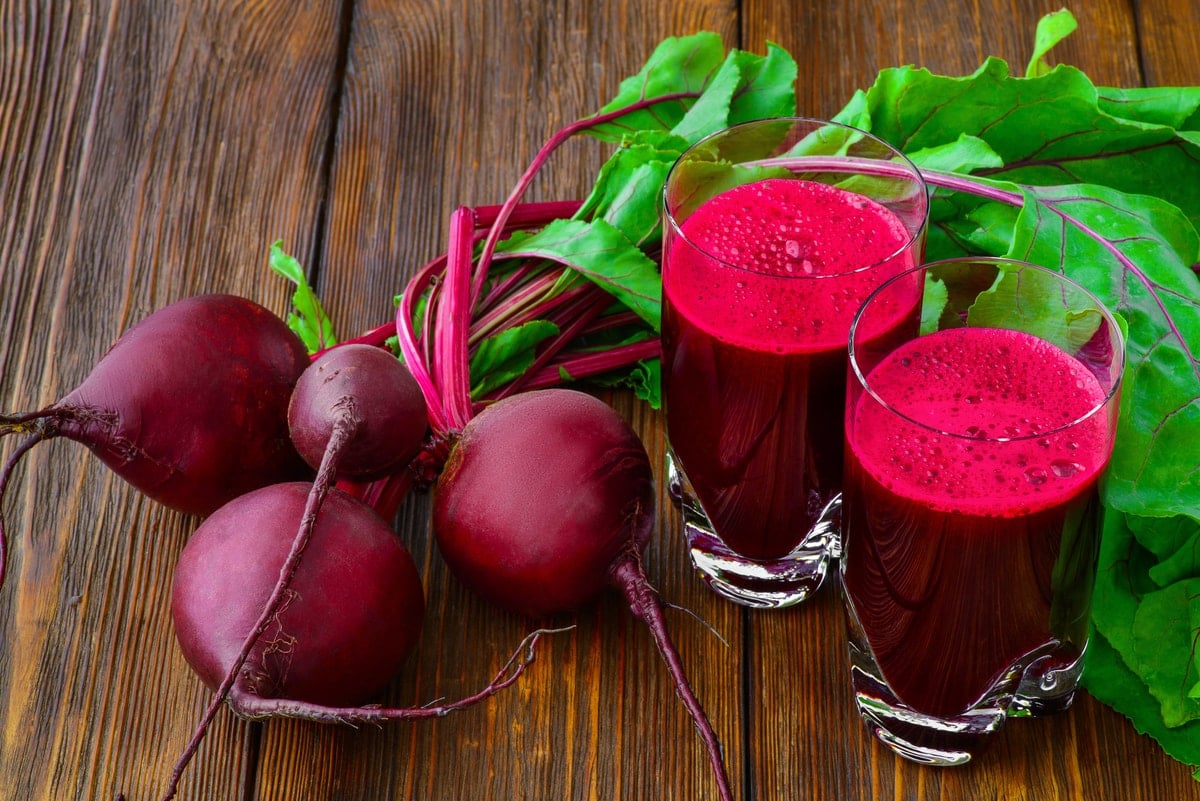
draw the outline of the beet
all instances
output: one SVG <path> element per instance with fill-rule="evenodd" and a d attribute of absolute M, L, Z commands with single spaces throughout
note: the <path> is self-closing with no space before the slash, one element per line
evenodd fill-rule
<path fill-rule="evenodd" d="M 74 390 L 46 409 L 30 413 L 0 416 L 0 434 L 27 433 L 0 473 L 0 504 L 17 461 L 37 442 L 61 436 L 85 444 L 113 471 L 149 497 L 175 510 L 204 516 L 245 492 L 270 484 L 302 477 L 307 470 L 288 439 L 286 411 L 292 388 L 309 362 L 302 342 L 277 316 L 255 302 L 232 295 L 211 294 L 187 298 L 161 308 L 127 330 Z M 4 533 L 0 519 L 0 582 L 4 571 Z"/>
<path fill-rule="evenodd" d="M 241 716 L 252 718 L 291 717 L 326 723 L 352 723 L 440 717 L 479 702 L 513 684 L 532 660 L 534 644 L 546 630 L 532 632 L 482 690 L 458 700 L 399 709 L 368 703 L 385 690 L 418 640 L 425 605 L 419 577 L 407 548 L 373 509 L 338 489 L 328 489 L 315 515 L 317 495 L 303 482 L 268 486 L 234 500 L 206 519 L 186 545 L 176 568 L 171 606 L 177 640 L 188 663 L 215 695 L 174 768 L 164 800 L 174 797 L 183 773 L 222 703 Z"/>
<path fill-rule="evenodd" d="M 376 479 L 407 466 L 420 450 L 428 427 L 424 397 L 416 381 L 406 367 L 387 350 L 364 344 L 347 344 L 332 348 L 317 358 L 296 383 L 288 408 L 288 423 L 291 438 L 298 452 L 312 468 L 318 469 L 341 418 L 354 429 L 339 447 L 337 475 L 356 480 Z"/>
<path fill-rule="evenodd" d="M 598 597 L 606 587 L 615 586 L 623 593 L 634 615 L 647 625 L 673 678 L 678 693 L 706 745 L 722 799 L 732 799 L 719 742 L 686 677 L 666 628 L 661 600 L 646 578 L 641 557 L 655 525 L 655 489 L 649 458 L 635 431 L 609 406 L 588 394 L 568 389 L 545 389 L 517 394 L 486 407 L 465 425 L 436 484 L 432 522 L 439 548 L 452 572 L 469 588 L 495 606 L 535 618 L 576 609 Z"/>
<path fill-rule="evenodd" d="M 325 499 L 302 560 L 290 576 L 283 603 L 256 644 L 230 692 L 229 703 L 237 711 L 242 697 L 280 698 L 334 706 L 362 704 L 378 695 L 398 672 L 419 635 L 424 607 L 420 578 L 408 550 L 390 528 L 371 509 L 334 488 Z M 308 499 L 309 484 L 297 482 L 262 488 L 232 501 L 208 518 L 187 542 L 175 570 L 171 608 L 178 641 L 186 660 L 210 689 L 216 689 L 253 629 L 285 565 Z"/>
<path fill-rule="evenodd" d="M 573 610 L 598 597 L 613 581 L 611 567 L 619 558 L 645 550 L 655 523 L 655 483 L 648 459 L 637 434 L 607 405 L 590 395 L 570 390 L 550 389 L 519 394 L 493 404 L 471 420 L 452 449 L 435 488 L 433 527 L 442 556 L 459 579 L 491 604 L 533 618 Z"/>

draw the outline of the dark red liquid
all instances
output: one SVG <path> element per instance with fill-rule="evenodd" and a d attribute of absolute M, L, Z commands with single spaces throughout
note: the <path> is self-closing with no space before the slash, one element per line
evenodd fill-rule
<path fill-rule="evenodd" d="M 844 496 L 843 578 L 846 592 L 885 681 L 904 703 L 920 712 L 946 717 L 965 712 L 1030 652 L 1054 646 L 1060 659 L 1077 655 L 1086 640 L 1096 532 L 1096 483 L 1111 451 L 1106 410 L 1086 416 L 1105 400 L 1101 386 L 1085 366 L 1054 346 L 1023 333 L 959 327 L 905 343 L 871 371 L 867 382 L 896 409 L 891 411 L 857 388 L 847 413 L 847 475 Z"/>
<path fill-rule="evenodd" d="M 862 301 L 880 282 L 915 264 L 912 236 L 893 213 L 862 196 L 808 181 L 772 179 L 728 190 L 703 204 L 681 226 L 682 235 L 668 230 L 664 254 L 663 364 L 668 433 L 672 449 L 715 531 L 729 547 L 748 558 L 782 557 L 803 539 L 823 506 L 841 488 L 846 345 L 850 322 Z M 876 336 L 895 326 L 911 326 L 920 288 L 914 278 L 912 291 Z"/>

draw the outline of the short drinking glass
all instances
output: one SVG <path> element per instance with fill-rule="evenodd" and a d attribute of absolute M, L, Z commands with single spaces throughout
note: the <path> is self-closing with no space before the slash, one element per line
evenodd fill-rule
<path fill-rule="evenodd" d="M 848 626 L 851 678 L 857 707 L 872 732 L 895 751 L 920 763 L 951 765 L 970 761 L 1009 716 L 1039 715 L 1064 709 L 1071 704 L 1083 665 L 1098 541 L 1097 485 L 1112 452 L 1124 355 L 1121 328 L 1097 298 L 1061 273 L 1009 259 L 965 258 L 932 263 L 914 272 L 924 284 L 923 301 L 907 339 L 861 338 L 910 295 L 903 275 L 876 289 L 859 312 L 850 333 L 841 573 Z"/>
<path fill-rule="evenodd" d="M 847 337 L 852 316 L 868 293 L 886 279 L 912 267 L 921 260 L 928 204 L 927 189 L 918 171 L 902 154 L 865 132 L 835 123 L 801 117 L 745 122 L 701 140 L 677 160 L 665 184 L 663 272 L 663 367 L 670 490 L 681 507 L 685 538 L 694 565 L 713 589 L 736 602 L 758 607 L 777 607 L 799 602 L 820 586 L 837 551 Z"/>

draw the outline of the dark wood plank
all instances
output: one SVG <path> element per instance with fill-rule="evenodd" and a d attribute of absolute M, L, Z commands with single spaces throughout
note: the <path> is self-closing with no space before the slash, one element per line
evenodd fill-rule
<path fill-rule="evenodd" d="M 283 312 L 288 288 L 266 275 L 265 253 L 272 238 L 311 235 L 319 206 L 335 85 L 339 16 L 328 3 L 71 2 L 4 3 L 0 8 L 0 293 L 0 407 L 10 411 L 43 406 L 78 382 L 121 330 L 170 300 L 203 291 L 238 291 Z M 3 510 L 12 530 L 13 559 L 0 604 L 0 799 L 114 798 L 121 789 L 140 799 L 157 794 L 208 696 L 177 654 L 168 611 L 172 565 L 195 520 L 165 511 L 132 492 L 80 447 L 59 441 L 36 449 L 19 470 Z M 186 788 L 186 798 L 236 798 L 253 765 L 254 731 L 222 717 L 200 759 L 208 765 Z"/>
<path fill-rule="evenodd" d="M 1149 0 L 1135 4 L 1137 19 L 1142 67 L 1146 84 L 1154 86 L 1194 86 L 1200 83 L 1200 66 L 1196 59 L 1196 32 L 1200 24 L 1200 6 L 1194 3 L 1180 3 L 1169 0 Z"/>

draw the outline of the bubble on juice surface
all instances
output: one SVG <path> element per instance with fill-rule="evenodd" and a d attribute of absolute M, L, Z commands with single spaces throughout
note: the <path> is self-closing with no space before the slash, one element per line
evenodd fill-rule
<path fill-rule="evenodd" d="M 1077 462 L 1063 459 L 1056 459 L 1051 462 L 1050 467 L 1053 474 L 1059 478 L 1070 478 L 1085 471 L 1087 468 L 1083 465 Z"/>
<path fill-rule="evenodd" d="M 704 202 L 679 226 L 684 236 L 673 241 L 664 257 L 664 297 L 681 316 L 724 341 L 778 353 L 781 343 L 790 353 L 844 346 L 852 315 L 876 283 L 914 264 L 911 252 L 890 260 L 912 237 L 898 216 L 873 201 L 851 204 L 857 196 L 846 190 L 806 180 L 771 178 L 727 190 Z M 699 281 L 709 282 L 713 290 L 703 303 L 698 300 L 695 289 Z M 870 275 L 865 277 L 857 271 L 873 264 Z M 862 229 L 878 229 L 875 236 L 865 236 Z M 907 311 L 899 308 L 887 321 Z"/>
<path fill-rule="evenodd" d="M 1045 484 L 1048 479 L 1047 471 L 1040 467 L 1027 467 L 1023 472 L 1023 476 L 1028 483 L 1035 486 Z"/>

